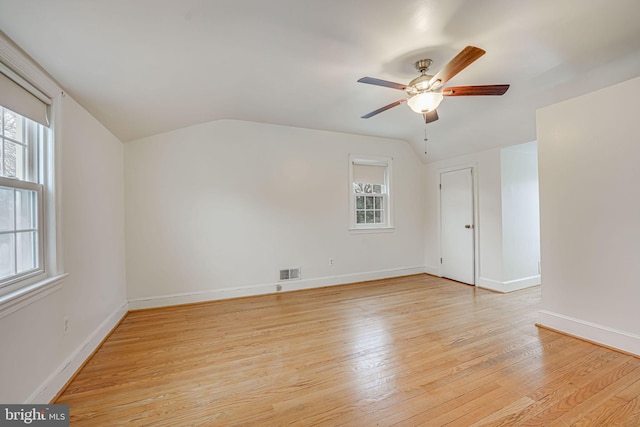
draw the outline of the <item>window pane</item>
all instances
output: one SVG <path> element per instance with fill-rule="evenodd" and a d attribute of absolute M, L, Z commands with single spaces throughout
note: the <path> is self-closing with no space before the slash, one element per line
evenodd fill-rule
<path fill-rule="evenodd" d="M 382 212 L 380 211 L 374 211 L 374 219 L 375 223 L 382 223 Z"/>
<path fill-rule="evenodd" d="M 14 190 L 6 188 L 0 188 L 0 231 L 10 231 L 14 230 Z"/>
<path fill-rule="evenodd" d="M 15 140 L 23 143 L 23 132 L 21 116 L 20 116 L 13 112 L 3 108 L 3 128 L 4 136 Z"/>
<path fill-rule="evenodd" d="M 4 176 L 12 178 L 16 178 L 21 180 L 25 180 L 25 169 L 24 165 L 25 153 L 25 149 L 23 146 L 5 140 L 4 149 Z"/>
<path fill-rule="evenodd" d="M 16 242 L 17 246 L 17 272 L 19 273 L 25 271 L 30 270 L 35 268 L 37 259 L 36 254 L 36 232 L 25 232 L 23 233 L 17 233 L 17 238 Z"/>
<path fill-rule="evenodd" d="M 381 208 L 382 202 L 381 204 L 382 198 L 380 197 L 375 197 L 375 209 L 381 209 Z"/>
<path fill-rule="evenodd" d="M 16 192 L 16 230 L 20 230 L 33 229 L 37 228 L 37 223 L 35 215 L 35 203 L 37 192 L 29 190 L 18 189 Z"/>
<path fill-rule="evenodd" d="M 354 193 L 362 193 L 363 191 L 363 184 L 361 183 L 355 183 L 354 181 L 353 185 Z"/>
<path fill-rule="evenodd" d="M 373 211 L 366 211 L 366 223 L 374 223 L 374 215 Z"/>
<path fill-rule="evenodd" d="M 14 234 L 6 234 L 4 235 L 0 235 L 0 278 L 3 278 L 11 276 L 15 274 L 15 238 Z"/>
<path fill-rule="evenodd" d="M 365 223 L 365 215 L 364 211 L 357 211 L 356 214 L 356 223 L 359 224 Z"/>
<path fill-rule="evenodd" d="M 373 185 L 373 193 L 380 194 L 382 193 L 382 186 L 380 185 Z"/>
<path fill-rule="evenodd" d="M 15 164 L 16 169 L 15 174 L 16 178 L 23 180 L 26 180 L 26 169 L 25 165 L 26 155 L 26 148 L 20 145 L 16 145 L 16 159 Z"/>
<path fill-rule="evenodd" d="M 366 198 L 366 209 L 373 209 L 374 207 L 374 200 L 373 202 L 374 197 L 369 197 L 371 196 L 367 197 Z"/>
<path fill-rule="evenodd" d="M 357 196 L 356 199 L 356 208 L 359 209 L 364 209 L 365 205 L 364 206 L 364 201 L 365 197 L 363 196 Z"/>

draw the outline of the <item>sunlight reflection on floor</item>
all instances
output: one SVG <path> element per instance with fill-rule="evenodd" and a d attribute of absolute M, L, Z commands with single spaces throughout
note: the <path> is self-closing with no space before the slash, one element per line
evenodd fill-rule
<path fill-rule="evenodd" d="M 394 372 L 389 366 L 398 364 L 398 360 L 395 343 L 384 318 L 377 317 L 369 317 L 365 319 L 361 318 L 355 319 L 349 326 L 351 349 L 354 356 L 351 366 L 351 371 L 353 378 L 352 382 L 356 388 L 354 392 L 358 394 L 361 400 L 372 401 L 382 400 L 397 389 Z"/>

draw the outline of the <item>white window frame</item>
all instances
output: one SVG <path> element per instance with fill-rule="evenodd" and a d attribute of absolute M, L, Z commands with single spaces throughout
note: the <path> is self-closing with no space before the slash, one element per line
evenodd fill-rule
<path fill-rule="evenodd" d="M 63 279 L 68 275 L 64 273 L 62 260 L 61 221 L 61 213 L 60 187 L 61 179 L 60 156 L 62 99 L 64 94 L 59 86 L 36 64 L 29 58 L 10 40 L 0 33 L 0 66 L 5 74 L 9 73 L 11 78 L 37 97 L 45 97 L 50 105 L 48 117 L 50 125 L 43 136 L 41 152 L 42 158 L 40 165 L 41 183 L 39 199 L 40 206 L 39 213 L 39 224 L 42 234 L 42 246 L 41 263 L 43 270 L 18 279 L 14 282 L 0 288 L 0 318 L 1 318 L 62 288 Z"/>
<path fill-rule="evenodd" d="M 349 154 L 349 230 L 353 233 L 362 233 L 391 232 L 394 230 L 393 221 L 393 198 L 392 175 L 392 157 L 353 154 Z M 385 168 L 385 179 L 384 186 L 386 191 L 383 195 L 383 211 L 385 222 L 377 224 L 358 224 L 356 221 L 356 194 L 354 190 L 354 180 L 353 165 L 376 166 L 380 166 Z"/>
<path fill-rule="evenodd" d="M 3 177 L 0 176 L 0 187 L 18 190 L 27 190 L 36 192 L 37 213 L 36 220 L 36 229 L 31 231 L 37 231 L 37 247 L 36 245 L 38 265 L 35 268 L 14 274 L 14 275 L 0 282 L 0 290 L 5 288 L 10 289 L 12 285 L 22 282 L 30 278 L 39 276 L 45 272 L 44 243 L 44 234 L 43 221 L 44 217 L 43 200 L 44 187 L 42 184 Z M 4 234 L 17 234 L 18 230 L 14 230 L 1 233 Z M 13 261 L 17 262 L 17 259 Z"/>

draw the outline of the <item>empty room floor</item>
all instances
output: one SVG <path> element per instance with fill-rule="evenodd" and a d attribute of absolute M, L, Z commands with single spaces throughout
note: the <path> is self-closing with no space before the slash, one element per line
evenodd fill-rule
<path fill-rule="evenodd" d="M 516 425 L 545 426 L 640 425 L 640 359 L 534 326 L 541 297 L 539 287 L 502 295 L 426 274 L 317 289 L 140 311 L 130 312 L 55 402 L 70 404 L 72 426 L 162 426 L 219 425 L 278 426 L 287 425 L 336 426 L 427 426 Z"/>

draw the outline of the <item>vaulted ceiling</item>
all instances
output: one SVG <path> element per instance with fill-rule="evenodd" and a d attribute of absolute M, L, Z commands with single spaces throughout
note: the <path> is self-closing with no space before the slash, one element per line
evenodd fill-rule
<path fill-rule="evenodd" d="M 75 98 L 123 142 L 203 122 L 225 118 L 405 139 L 425 162 L 504 145 L 535 140 L 535 109 L 640 75 L 640 2 L 636 0 L 171 0 L 0 0 L 0 29 L 54 77 Z M 406 84 L 417 75 L 412 63 L 421 58 L 433 58 L 432 71 L 436 72 L 468 44 L 483 48 L 487 53 L 451 80 L 448 85 L 510 83 L 512 88 L 502 97 L 446 97 L 438 110 L 440 119 L 426 126 L 428 156 L 425 152 L 423 119 L 404 104 L 366 120 L 359 116 L 402 98 L 403 92 L 355 82 L 364 75 Z"/>

